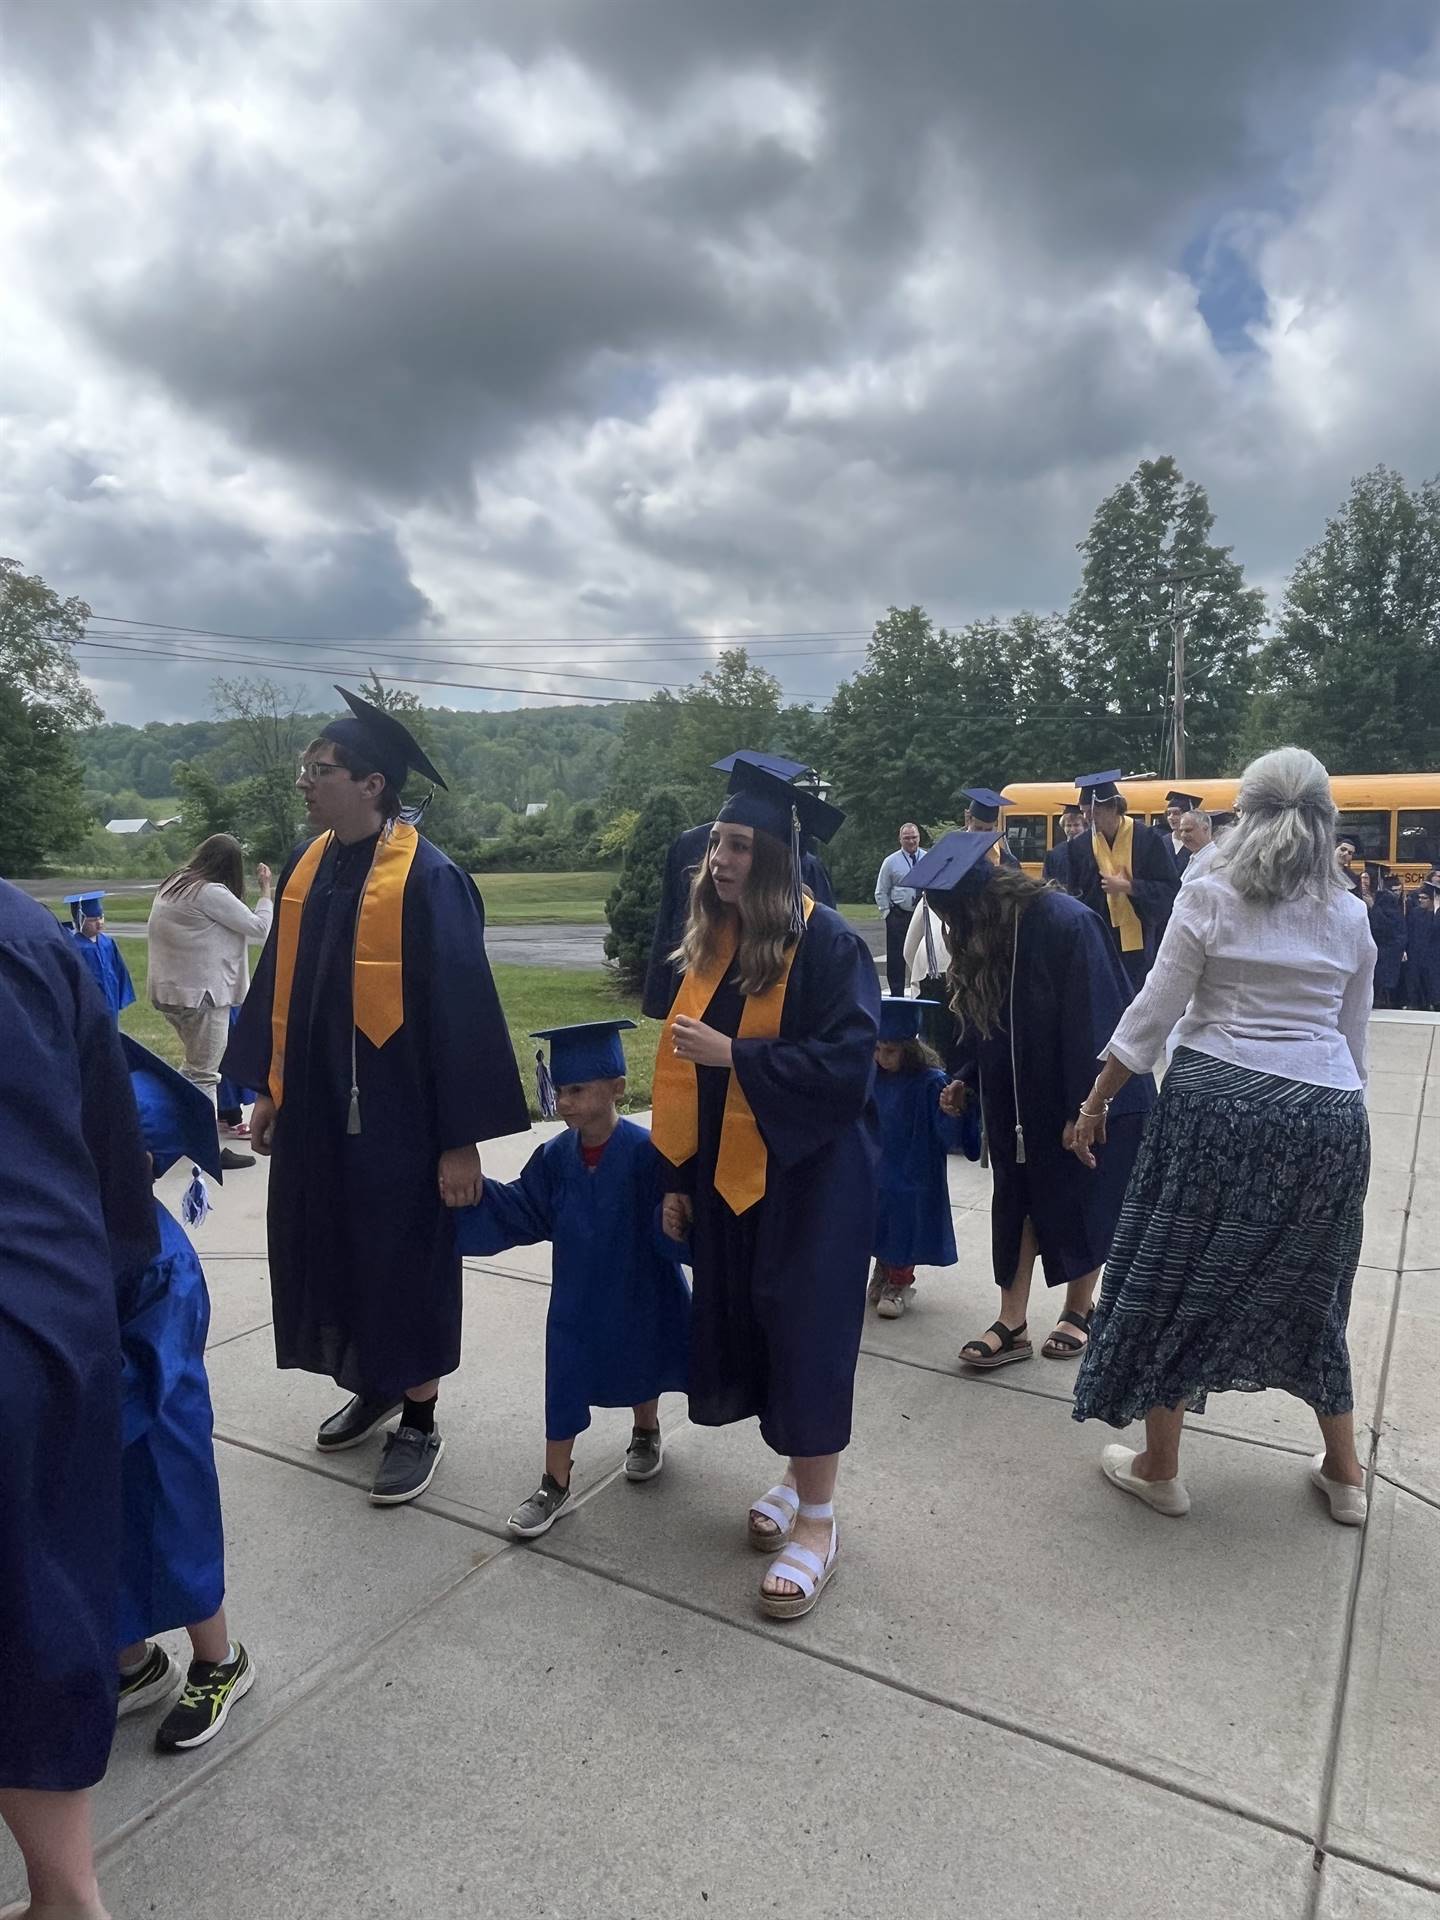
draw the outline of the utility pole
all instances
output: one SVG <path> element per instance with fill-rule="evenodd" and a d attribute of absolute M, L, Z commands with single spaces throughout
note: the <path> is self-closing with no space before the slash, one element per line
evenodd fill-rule
<path fill-rule="evenodd" d="M 1187 582 L 1212 576 L 1217 570 L 1208 566 L 1186 569 L 1175 569 L 1153 576 L 1154 583 L 1169 585 L 1172 589 L 1171 611 L 1173 702 L 1172 714 L 1174 775 L 1177 781 L 1186 778 L 1185 687 L 1185 591 Z"/>

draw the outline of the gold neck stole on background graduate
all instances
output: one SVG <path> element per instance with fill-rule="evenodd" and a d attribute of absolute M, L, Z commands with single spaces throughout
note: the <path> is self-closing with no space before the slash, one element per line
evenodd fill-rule
<path fill-rule="evenodd" d="M 653 1080 L 651 1138 L 657 1149 L 676 1167 L 685 1164 L 699 1149 L 698 1088 L 695 1063 L 676 1055 L 672 1030 L 677 1016 L 702 1019 L 711 998 L 730 970 L 738 948 L 738 926 L 707 967 L 685 971 L 660 1039 Z M 737 1075 L 731 1068 L 713 1185 L 735 1215 L 743 1214 L 765 1195 L 769 1155 Z M 745 995 L 737 1039 L 771 1039 L 779 1036 L 784 1000 L 798 943 L 787 953 L 781 977 L 761 995 Z M 803 906 L 807 923 L 814 903 L 807 897 Z"/>
<path fill-rule="evenodd" d="M 1092 830 L 1092 845 L 1098 869 L 1102 876 L 1125 873 L 1133 876 L 1133 820 L 1128 816 L 1121 816 L 1113 848 L 1099 829 Z M 1121 952 L 1140 952 L 1144 945 L 1143 929 L 1130 897 L 1121 893 L 1111 893 L 1107 897 L 1112 927 L 1119 932 Z"/>
<path fill-rule="evenodd" d="M 404 891 L 420 838 L 414 826 L 398 820 L 382 830 L 362 892 L 353 945 L 353 1024 L 376 1048 L 384 1045 L 403 1024 L 402 917 Z M 277 915 L 275 980 L 272 1013 L 272 1048 L 268 1087 L 277 1110 L 283 1103 L 286 1031 L 304 906 L 319 866 L 334 837 L 329 832 L 313 840 L 297 861 L 282 894 Z"/>

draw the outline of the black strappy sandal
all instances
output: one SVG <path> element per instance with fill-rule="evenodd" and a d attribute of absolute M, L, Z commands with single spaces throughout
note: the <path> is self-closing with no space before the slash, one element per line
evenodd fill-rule
<path fill-rule="evenodd" d="M 1054 1360 L 1070 1360 L 1082 1353 L 1088 1344 L 1094 1309 L 1079 1315 L 1067 1309 L 1059 1315 L 1057 1326 L 1042 1347 L 1042 1356 Z M 1083 1340 L 1078 1340 L 1072 1335 L 1064 1333 L 1059 1329 L 1066 1325 L 1073 1326 L 1086 1336 Z"/>
<path fill-rule="evenodd" d="M 983 1338 L 967 1342 L 960 1352 L 959 1359 L 963 1364 L 978 1370 L 989 1370 L 1033 1357 L 1034 1350 L 1024 1322 L 1013 1330 L 997 1320 L 986 1331 L 998 1337 L 1001 1346 L 993 1350 L 982 1345 Z"/>

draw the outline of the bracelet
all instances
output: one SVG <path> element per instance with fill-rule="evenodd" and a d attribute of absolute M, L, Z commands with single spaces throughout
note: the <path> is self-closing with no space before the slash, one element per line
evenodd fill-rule
<path fill-rule="evenodd" d="M 1092 1118 L 1104 1118 L 1109 1111 L 1110 1101 L 1104 1100 L 1098 1110 L 1087 1106 L 1083 1101 L 1078 1109 L 1079 1115 Z"/>

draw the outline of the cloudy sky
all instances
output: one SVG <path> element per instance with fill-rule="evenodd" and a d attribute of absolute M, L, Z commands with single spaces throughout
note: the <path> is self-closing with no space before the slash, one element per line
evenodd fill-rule
<path fill-rule="evenodd" d="M 0 372 L 0 547 L 105 617 L 153 623 L 148 659 L 94 649 L 86 667 L 110 717 L 138 722 L 204 714 L 216 656 L 306 666 L 317 694 L 339 666 L 470 684 L 425 695 L 451 705 L 513 704 L 519 686 L 636 695 L 695 677 L 707 649 L 669 637 L 751 635 L 794 699 L 825 695 L 886 603 L 920 600 L 945 622 L 1067 601 L 1090 511 L 1142 456 L 1168 451 L 1209 488 L 1223 540 L 1273 590 L 1361 470 L 1383 459 L 1417 480 L 1440 467 L 1440 23 L 1429 0 L 544 0 L 8 0 L 0 268 L 7 322 Z M 159 637 L 159 624 L 289 641 Z"/>

